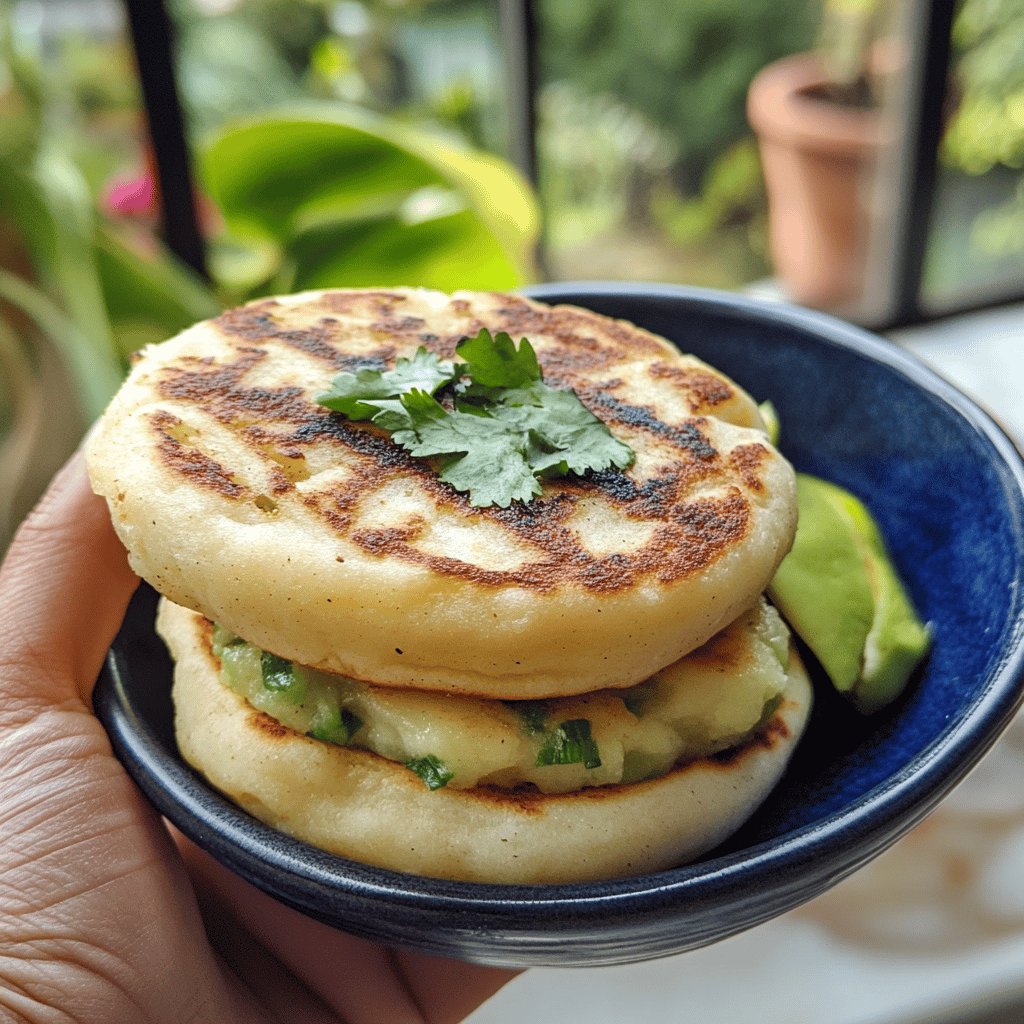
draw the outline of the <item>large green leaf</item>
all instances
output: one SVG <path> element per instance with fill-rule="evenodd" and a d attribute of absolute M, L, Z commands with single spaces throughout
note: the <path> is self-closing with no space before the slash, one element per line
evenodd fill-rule
<path fill-rule="evenodd" d="M 291 109 L 229 126 L 207 149 L 203 163 L 206 186 L 221 208 L 229 228 L 239 237 L 270 239 L 281 248 L 283 265 L 290 269 L 277 283 L 297 287 L 398 283 L 451 289 L 457 287 L 510 288 L 529 276 L 538 228 L 537 206 L 529 187 L 513 168 L 496 158 L 468 151 L 367 114 L 334 106 Z M 442 212 L 417 213 L 424 199 Z"/>
<path fill-rule="evenodd" d="M 146 342 L 163 340 L 200 320 L 217 315 L 222 308 L 213 293 L 196 274 L 180 263 L 161 245 L 144 252 L 127 234 L 108 225 L 101 225 L 96 235 L 95 256 L 104 298 L 120 354 L 123 358 Z"/>
<path fill-rule="evenodd" d="M 106 360 L 113 351 L 113 344 L 93 249 L 95 225 L 92 202 L 87 185 L 75 166 L 51 146 L 40 152 L 33 165 L 26 172 L 9 162 L 0 165 L 0 195 L 4 209 L 16 222 L 27 250 L 31 253 L 38 282 L 67 315 L 98 359 Z"/>
<path fill-rule="evenodd" d="M 411 285 L 448 290 L 513 288 L 520 280 L 518 268 L 491 232 L 470 210 L 463 210 L 411 224 L 397 216 L 316 226 L 297 237 L 290 247 L 291 276 L 278 282 L 283 290 L 300 290 L 308 288 Z"/>
<path fill-rule="evenodd" d="M 99 415 L 119 385 L 122 375 L 120 363 L 110 351 L 97 350 L 73 320 L 68 317 L 47 295 L 18 278 L 0 269 L 0 299 L 19 310 L 31 320 L 49 346 L 58 353 L 72 375 L 84 411 L 89 421 Z"/>
<path fill-rule="evenodd" d="M 380 206 L 382 196 L 393 195 L 396 202 L 417 189 L 438 182 L 438 177 L 426 162 L 374 133 L 346 124 L 320 119 L 296 118 L 280 115 L 249 121 L 228 128 L 207 149 L 203 162 L 205 186 L 220 206 L 228 225 L 240 234 L 260 233 L 285 243 L 306 218 L 329 211 L 332 216 Z"/>

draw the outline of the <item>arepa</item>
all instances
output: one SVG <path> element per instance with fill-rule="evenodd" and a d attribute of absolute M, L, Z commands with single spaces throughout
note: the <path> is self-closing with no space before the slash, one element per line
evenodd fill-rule
<path fill-rule="evenodd" d="M 752 721 L 746 734 L 718 756 L 685 757 L 654 777 L 627 784 L 589 785 L 571 792 L 543 793 L 533 784 L 504 788 L 490 784 L 430 789 L 403 764 L 365 749 L 323 742 L 279 722 L 224 684 L 209 622 L 202 616 L 164 601 L 159 616 L 159 629 L 175 659 L 176 732 L 181 753 L 217 788 L 261 821 L 327 851 L 391 869 L 450 879 L 533 884 L 604 879 L 659 870 L 690 860 L 718 845 L 747 819 L 778 781 L 805 726 L 811 702 L 810 682 L 782 627 L 784 666 L 770 653 L 783 685 L 762 722 Z M 729 692 L 736 669 L 751 671 L 752 639 L 764 614 L 747 616 L 695 656 L 689 673 L 684 659 L 667 674 L 665 696 L 702 715 L 703 727 L 714 732 L 715 715 L 702 696 L 682 693 L 703 675 L 718 675 L 723 705 L 736 700 Z M 608 736 L 616 727 L 591 705 L 594 731 L 604 757 L 615 762 Z M 407 733 L 431 732 L 432 719 L 413 712 Z M 433 695 L 435 704 L 462 699 L 468 706 L 503 703 Z M 498 709 L 478 711 L 485 732 Z M 584 767 L 566 764 L 540 770 L 555 773 Z M 472 744 L 473 722 L 468 722 L 461 743 Z M 621 710 L 635 729 L 645 719 Z M 763 692 L 756 702 L 755 717 L 762 710 Z"/>
<path fill-rule="evenodd" d="M 197 325 L 166 343 L 145 349 L 99 425 L 86 453 L 94 489 L 106 498 L 134 569 L 167 597 L 290 661 L 386 686 L 515 699 L 563 696 L 637 684 L 703 643 L 754 604 L 792 542 L 797 512 L 792 469 L 767 441 L 754 401 L 726 377 L 641 328 L 569 306 L 548 307 L 518 295 L 394 289 L 322 291 L 259 301 Z M 337 372 L 365 367 L 386 368 L 423 347 L 445 358 L 482 327 L 531 340 L 549 384 L 569 388 L 637 454 L 629 469 L 545 482 L 540 498 L 505 508 L 476 508 L 371 424 L 349 422 L 315 402 Z"/>

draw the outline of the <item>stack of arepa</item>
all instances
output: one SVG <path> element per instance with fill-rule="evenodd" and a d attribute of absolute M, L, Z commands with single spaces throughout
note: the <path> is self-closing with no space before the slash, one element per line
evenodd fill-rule
<path fill-rule="evenodd" d="M 135 570 L 164 595 L 157 626 L 175 658 L 176 737 L 182 754 L 210 783 L 259 819 L 329 851 L 376 865 L 438 877 L 495 882 L 558 883 L 649 872 L 699 856 L 739 826 L 777 782 L 806 721 L 811 691 L 784 624 L 761 595 L 793 540 L 797 512 L 792 468 L 768 442 L 755 402 L 722 374 L 642 329 L 571 306 L 549 307 L 518 295 L 397 289 L 312 292 L 259 301 L 225 313 L 141 354 L 90 443 L 87 460 L 94 487 L 106 500 Z M 412 457 L 374 423 L 351 421 L 316 402 L 336 374 L 391 367 L 422 349 L 449 360 L 460 342 L 484 329 L 530 340 L 548 384 L 571 390 L 635 455 L 631 466 L 546 481 L 533 501 L 478 508 L 439 477 L 431 460 Z"/>

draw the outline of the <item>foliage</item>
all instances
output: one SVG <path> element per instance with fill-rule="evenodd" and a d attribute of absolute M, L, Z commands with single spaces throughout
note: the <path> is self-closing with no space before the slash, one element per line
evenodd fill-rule
<path fill-rule="evenodd" d="M 146 240 L 150 251 L 142 252 L 139 242 L 97 219 L 89 190 L 75 166 L 53 147 L 43 146 L 26 171 L 0 159 L 0 206 L 12 220 L 31 263 L 27 279 L 3 270 L 0 280 L 0 297 L 65 357 L 88 419 L 98 414 L 117 386 L 130 353 L 140 342 L 164 338 L 219 308 L 211 293 L 152 240 Z"/>
<path fill-rule="evenodd" d="M 969 174 L 982 174 L 998 164 L 1014 168 L 1024 168 L 1024 0 L 966 0 L 954 25 L 954 43 L 959 55 L 957 70 L 960 96 L 956 111 L 945 136 L 944 156 Z"/>
<path fill-rule="evenodd" d="M 898 5 L 884 0 L 822 0 L 822 13 L 815 48 L 823 63 L 829 81 L 823 96 L 833 102 L 855 107 L 867 108 L 877 105 L 879 81 L 873 66 L 875 45 L 882 37 Z"/>
<path fill-rule="evenodd" d="M 648 184 L 665 177 L 677 153 L 673 142 L 647 117 L 607 93 L 589 95 L 569 82 L 556 82 L 544 87 L 539 104 L 539 148 L 544 155 L 541 163 L 542 189 L 551 217 L 550 231 L 556 243 L 571 242 L 598 234 L 628 218 L 640 221 L 645 215 L 643 204 Z"/>
<path fill-rule="evenodd" d="M 965 0 L 954 25 L 958 103 L 943 140 L 942 157 L 947 164 L 973 177 L 999 168 L 1024 169 L 1024 0 Z M 980 251 L 995 258 L 1022 253 L 1024 243 L 1024 179 L 1011 197 L 979 216 L 971 228 L 971 241 Z"/>
<path fill-rule="evenodd" d="M 265 280 L 224 282 L 253 292 L 284 291 L 333 286 L 408 284 L 445 289 L 514 287 L 529 276 L 538 217 L 529 188 L 514 170 L 502 161 L 335 104 L 284 111 L 230 125 L 206 148 L 203 180 L 221 210 L 234 244 L 260 248 L 268 271 Z M 222 276 L 230 270 L 216 263 Z"/>
<path fill-rule="evenodd" d="M 719 152 L 748 133 L 744 112 L 747 87 L 754 74 L 773 59 L 807 47 L 813 38 L 817 11 L 805 0 L 778 0 L 771 4 L 750 3 L 745 0 L 649 0 L 645 3 L 622 3 L 618 0 L 544 0 L 539 6 L 542 68 L 546 79 L 570 81 L 589 94 L 610 93 L 670 134 L 676 147 L 673 169 L 677 185 L 688 191 L 695 189 Z"/>
<path fill-rule="evenodd" d="M 715 232 L 755 221 L 763 204 L 763 184 L 756 143 L 753 139 L 743 139 L 728 148 L 715 160 L 704 179 L 700 195 L 693 199 L 681 197 L 667 186 L 653 192 L 652 207 L 656 219 L 671 239 L 681 246 L 691 246 L 699 243 Z"/>

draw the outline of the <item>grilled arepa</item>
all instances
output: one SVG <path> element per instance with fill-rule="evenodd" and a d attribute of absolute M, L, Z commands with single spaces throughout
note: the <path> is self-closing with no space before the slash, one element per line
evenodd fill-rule
<path fill-rule="evenodd" d="M 570 306 L 549 307 L 517 295 L 390 289 L 312 292 L 256 302 L 209 320 L 143 352 L 90 442 L 88 460 L 94 488 L 106 498 L 135 570 L 166 596 L 284 659 L 373 683 L 495 698 L 546 698 L 635 685 L 703 643 L 753 604 L 791 544 L 797 515 L 792 469 L 767 441 L 754 401 L 726 377 L 642 329 Z M 390 367 L 422 346 L 448 360 L 459 342 L 484 328 L 530 339 L 549 385 L 570 388 L 637 455 L 631 467 L 544 482 L 542 495 L 524 506 L 476 508 L 371 423 L 348 421 L 315 402 L 338 372 Z"/>
<path fill-rule="evenodd" d="M 550 883 L 608 878 L 658 870 L 689 860 L 718 845 L 746 819 L 776 783 L 805 725 L 810 702 L 810 685 L 778 614 L 762 603 L 701 648 L 638 687 L 541 702 L 512 703 L 381 688 L 307 671 L 291 696 L 260 687 L 260 652 L 219 632 L 203 616 L 163 601 L 157 623 L 176 661 L 174 692 L 177 738 L 182 754 L 227 796 L 265 823 L 335 853 L 388 868 L 444 878 L 505 883 Z M 537 754 L 555 723 L 584 714 L 601 764 L 537 764 Z M 349 746 L 326 742 L 307 734 L 326 704 L 361 717 Z M 444 787 L 431 790 L 404 762 L 430 751 L 455 771 Z"/>

